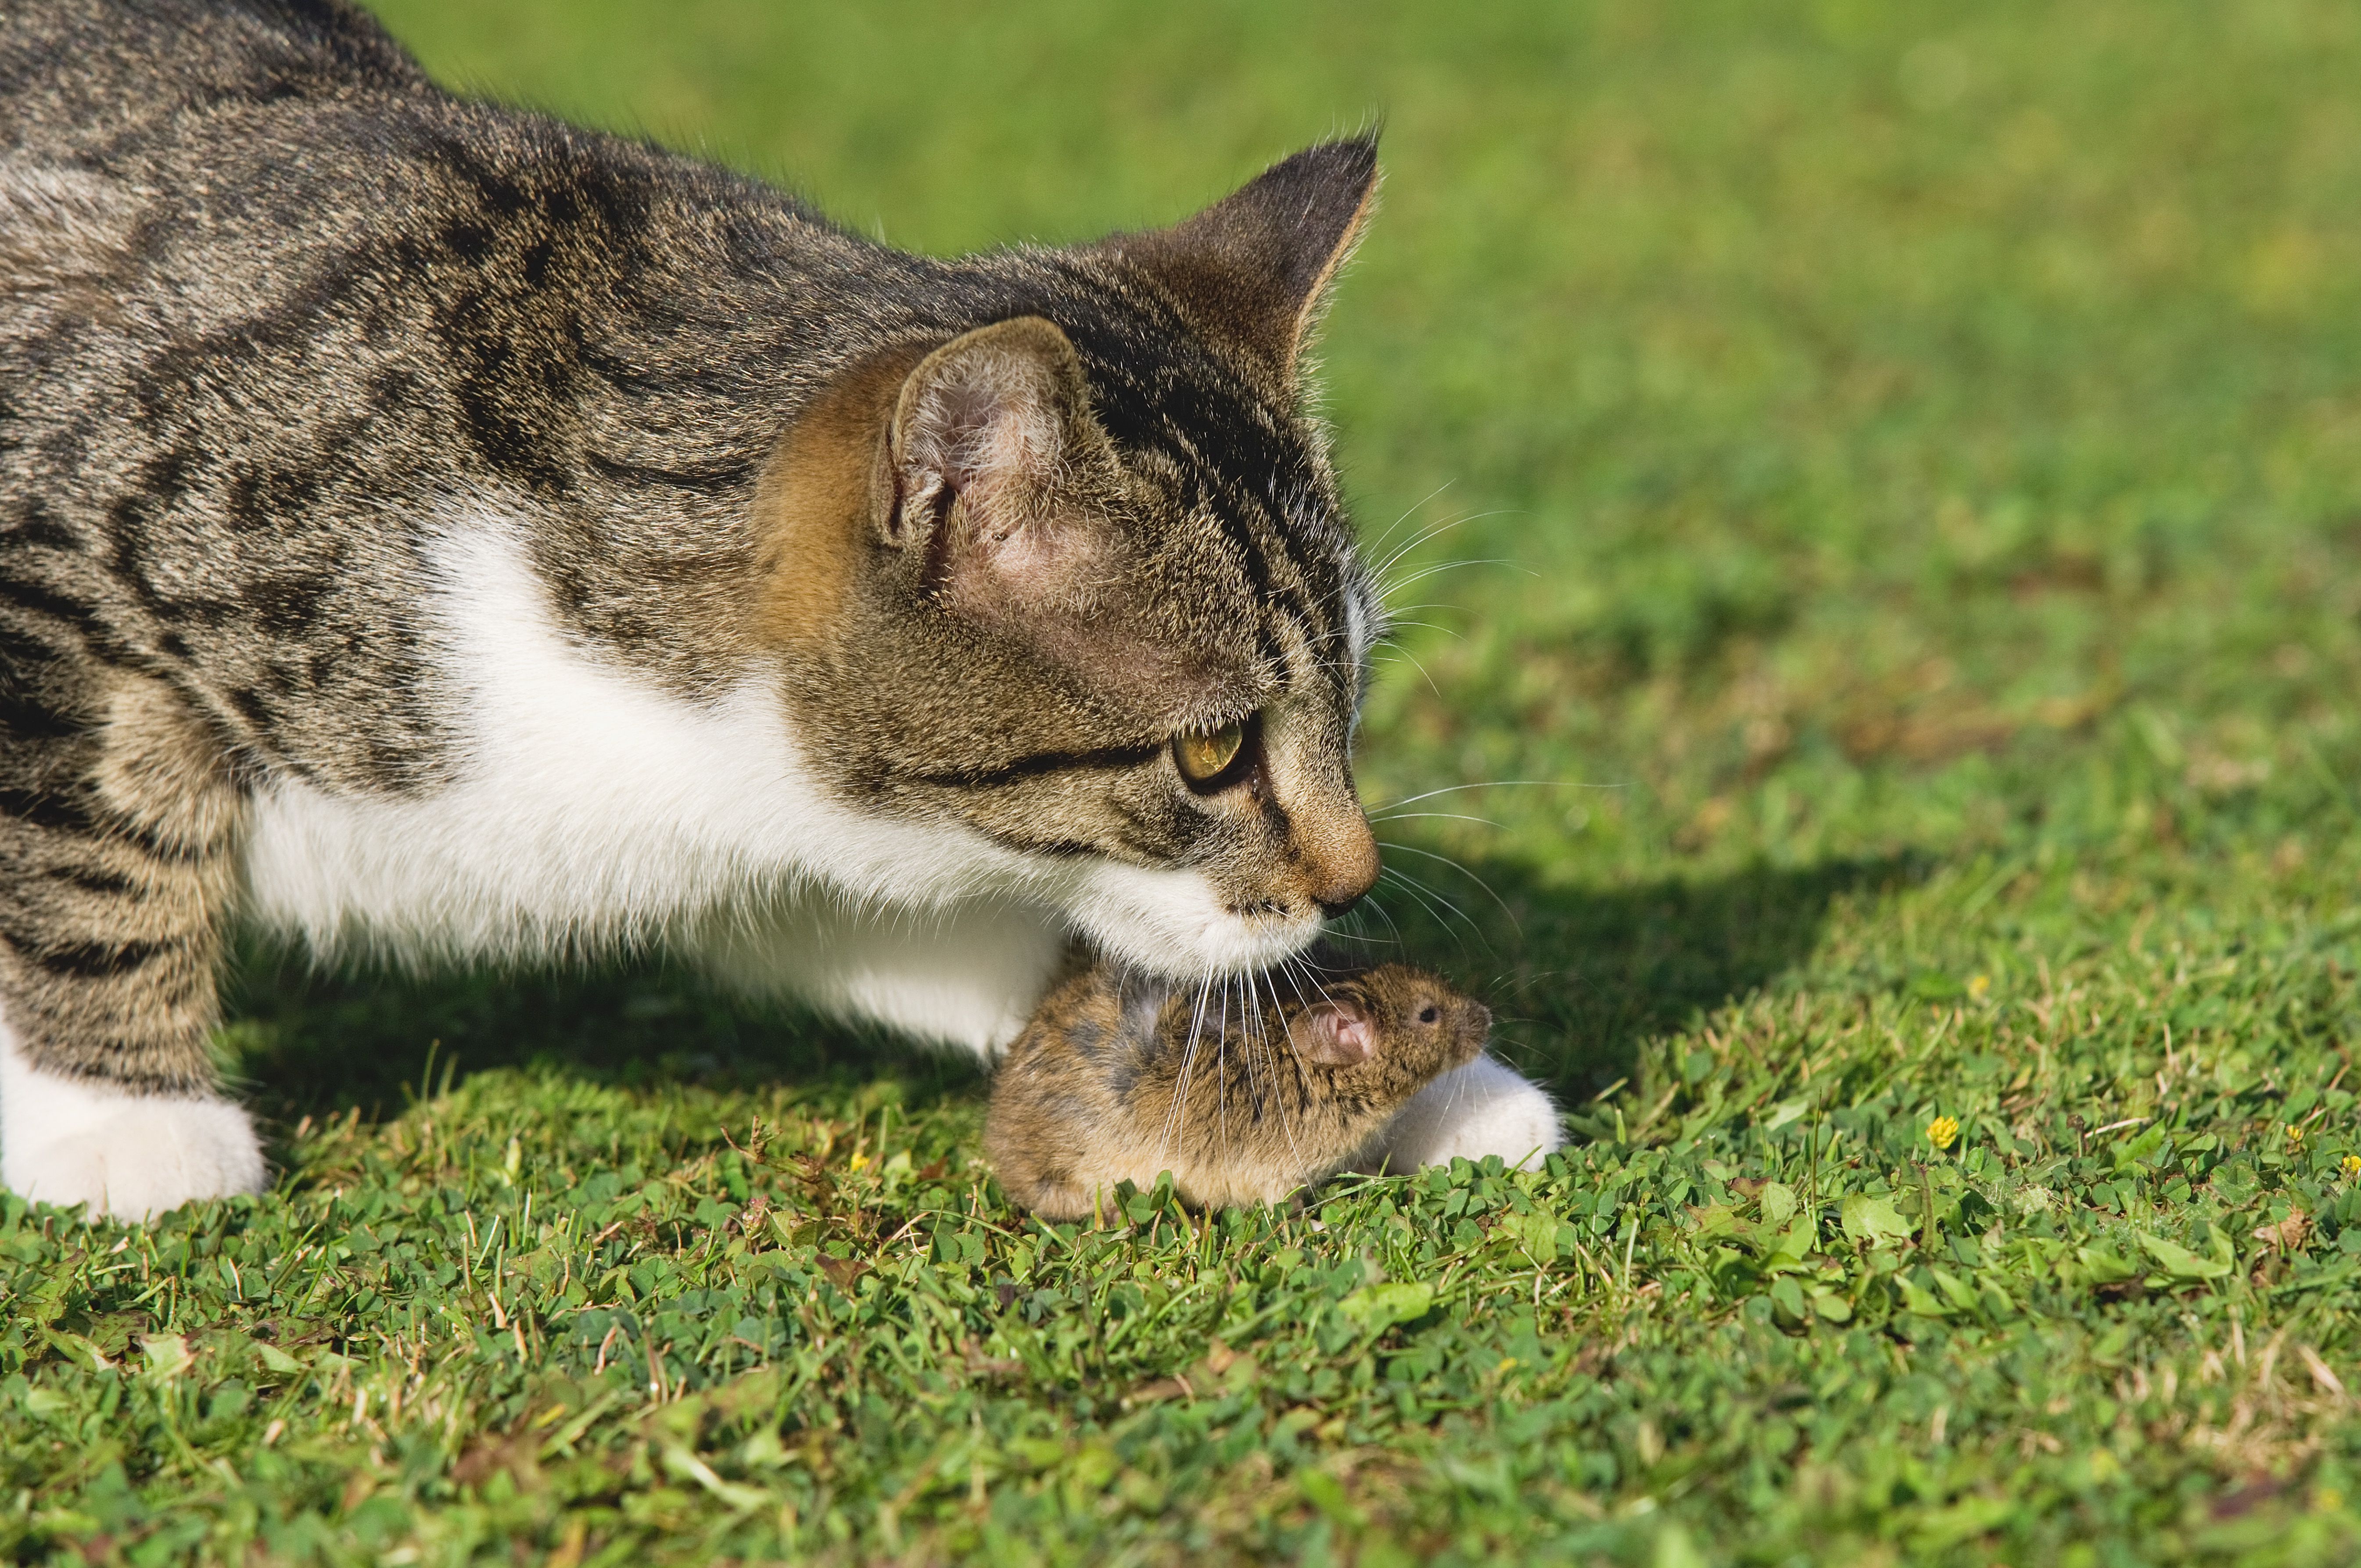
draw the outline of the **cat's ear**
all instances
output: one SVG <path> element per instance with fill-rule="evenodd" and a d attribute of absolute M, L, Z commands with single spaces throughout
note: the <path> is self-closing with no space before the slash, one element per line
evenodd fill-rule
<path fill-rule="evenodd" d="M 1115 236 L 1107 246 L 1163 285 L 1199 331 L 1289 379 L 1334 279 L 1358 241 L 1373 204 L 1378 176 L 1375 137 L 1364 136 L 1315 146 L 1285 159 L 1231 195 L 1173 227 Z"/>
<path fill-rule="evenodd" d="M 1348 1067 L 1366 1062 L 1376 1054 L 1376 1029 L 1366 1014 L 1352 1001 L 1330 998 L 1306 1008 L 1290 1025 L 1290 1038 L 1298 1055 L 1306 1060 L 1322 1066 Z"/>
<path fill-rule="evenodd" d="M 1071 602 L 1101 576 L 1108 536 L 1089 506 L 1076 504 L 1075 484 L 1096 467 L 1104 439 L 1088 415 L 1087 389 L 1079 358 L 1064 332 L 1044 318 L 1024 316 L 972 331 L 933 351 L 906 375 L 898 396 L 886 456 L 890 490 L 877 522 L 884 543 L 922 554 L 929 587 L 958 606 L 978 609 L 1046 607 Z"/>

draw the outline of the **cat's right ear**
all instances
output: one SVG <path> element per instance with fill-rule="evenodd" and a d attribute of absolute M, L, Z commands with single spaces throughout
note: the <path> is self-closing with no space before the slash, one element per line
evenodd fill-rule
<path fill-rule="evenodd" d="M 1068 491 L 1096 468 L 1104 439 L 1087 414 L 1087 386 L 1078 355 L 1061 330 L 1044 318 L 1021 317 L 972 331 L 933 351 L 906 376 L 896 401 L 886 456 L 888 493 L 876 519 L 882 543 L 922 554 L 928 589 L 959 609 L 983 614 L 1071 605 L 1105 576 L 1106 533 Z"/>
<path fill-rule="evenodd" d="M 1290 1038 L 1298 1055 L 1307 1061 L 1328 1067 L 1350 1067 L 1367 1061 L 1377 1053 L 1375 1026 L 1357 1004 L 1350 1001 L 1330 998 L 1307 1008 L 1290 1025 Z"/>

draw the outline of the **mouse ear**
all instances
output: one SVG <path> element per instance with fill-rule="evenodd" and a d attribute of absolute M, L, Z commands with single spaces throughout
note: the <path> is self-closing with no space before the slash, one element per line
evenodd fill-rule
<path fill-rule="evenodd" d="M 1346 1067 L 1367 1061 L 1376 1055 L 1375 1029 L 1365 1014 L 1354 1003 L 1331 999 L 1307 1008 L 1290 1026 L 1290 1040 L 1297 1053 L 1306 1060 L 1322 1066 Z"/>

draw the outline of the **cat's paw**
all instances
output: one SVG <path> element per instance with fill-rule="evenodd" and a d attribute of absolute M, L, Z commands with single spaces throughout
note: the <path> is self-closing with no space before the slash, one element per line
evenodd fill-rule
<path fill-rule="evenodd" d="M 266 1168 L 258 1139 L 246 1112 L 224 1100 L 137 1095 L 31 1069 L 11 1048 L 0 1061 L 0 1183 L 23 1196 L 63 1206 L 87 1204 L 90 1214 L 137 1220 L 196 1200 L 258 1191 L 266 1186 Z"/>
<path fill-rule="evenodd" d="M 1495 1154 L 1512 1168 L 1533 1168 L 1565 1141 L 1556 1107 L 1545 1091 L 1488 1055 L 1439 1076 L 1405 1106 L 1358 1163 L 1364 1168 L 1405 1172 L 1427 1166 L 1446 1165 L 1455 1157 L 1475 1160 Z"/>

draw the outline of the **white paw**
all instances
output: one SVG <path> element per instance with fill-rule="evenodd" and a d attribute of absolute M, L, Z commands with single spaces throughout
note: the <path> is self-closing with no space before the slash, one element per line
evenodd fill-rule
<path fill-rule="evenodd" d="M 0 1029 L 0 1182 L 23 1196 L 63 1206 L 87 1204 L 90 1214 L 137 1220 L 192 1201 L 263 1190 L 267 1176 L 258 1141 L 243 1109 L 213 1098 L 145 1096 L 32 1069 Z"/>
<path fill-rule="evenodd" d="M 1487 1054 L 1437 1078 L 1407 1104 L 1360 1162 L 1365 1168 L 1403 1172 L 1432 1165 L 1447 1165 L 1455 1157 L 1476 1160 L 1496 1154 L 1511 1168 L 1533 1168 L 1565 1141 L 1556 1108 L 1545 1091 Z"/>

